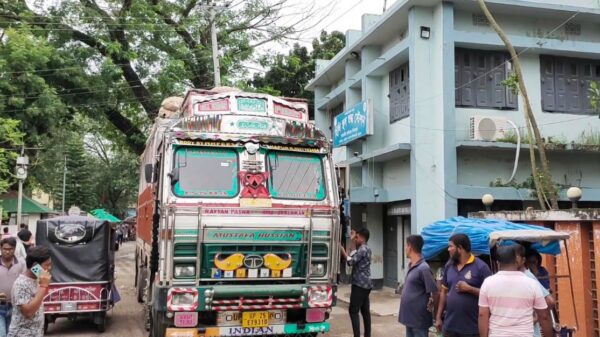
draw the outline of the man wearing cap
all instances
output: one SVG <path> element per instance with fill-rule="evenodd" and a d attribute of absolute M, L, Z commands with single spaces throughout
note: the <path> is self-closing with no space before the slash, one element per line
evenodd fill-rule
<path fill-rule="evenodd" d="M 17 243 L 15 238 L 9 237 L 11 238 L 5 238 L 0 241 L 1 256 L 0 257 L 0 337 L 6 337 L 10 325 L 12 308 L 11 297 L 12 286 L 19 275 L 23 273 L 26 269 L 25 262 L 16 258 L 14 254 Z"/>

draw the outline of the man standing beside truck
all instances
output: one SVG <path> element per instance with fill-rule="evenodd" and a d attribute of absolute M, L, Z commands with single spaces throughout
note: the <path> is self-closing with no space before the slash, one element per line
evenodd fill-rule
<path fill-rule="evenodd" d="M 373 286 L 370 269 L 372 252 L 367 245 L 370 235 L 368 228 L 360 228 L 353 237 L 357 248 L 355 253 L 351 257 L 340 244 L 340 250 L 348 265 L 352 267 L 352 284 L 349 308 L 354 337 L 360 337 L 360 333 L 359 310 L 363 318 L 364 328 L 364 337 L 371 337 L 371 321 L 369 296 Z"/>

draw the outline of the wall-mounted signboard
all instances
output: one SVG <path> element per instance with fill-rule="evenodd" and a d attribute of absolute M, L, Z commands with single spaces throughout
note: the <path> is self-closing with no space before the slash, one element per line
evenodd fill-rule
<path fill-rule="evenodd" d="M 344 112 L 335 117 L 333 129 L 333 146 L 338 147 L 343 146 L 353 141 L 369 135 L 373 135 L 373 109 L 371 100 L 367 100 L 361 102 Z"/>

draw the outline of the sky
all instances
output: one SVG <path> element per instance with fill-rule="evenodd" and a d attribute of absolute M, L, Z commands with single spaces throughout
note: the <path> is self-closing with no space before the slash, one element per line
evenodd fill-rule
<path fill-rule="evenodd" d="M 325 17 L 318 16 L 313 24 L 314 27 L 302 33 L 300 42 L 309 46 L 313 38 L 318 37 L 321 30 L 325 30 L 329 32 L 335 30 L 341 31 L 343 33 L 350 29 L 361 30 L 361 16 L 364 14 L 382 14 L 383 10 L 384 2 L 387 2 L 387 9 L 398 0 L 302 0 L 287 0 L 291 7 L 307 5 L 305 3 L 314 3 L 321 8 L 326 7 L 321 11 Z"/>
<path fill-rule="evenodd" d="M 276 53 L 287 53 L 291 48 L 294 43 L 299 43 L 305 46 L 310 50 L 313 39 L 318 37 L 323 29 L 329 32 L 336 30 L 344 33 L 349 29 L 357 30 L 361 30 L 361 18 L 363 14 L 382 14 L 385 1 L 387 8 L 399 0 L 286 0 L 287 12 L 290 16 L 286 16 L 283 22 L 286 23 L 299 17 L 293 14 L 312 5 L 319 9 L 316 16 L 310 19 L 306 26 L 311 28 L 301 32 L 298 39 L 292 39 L 281 42 L 271 43 L 265 45 L 257 49 L 257 54 L 262 55 Z M 246 63 L 250 78 L 257 72 L 261 73 L 267 70 L 255 61 L 250 61 Z"/>

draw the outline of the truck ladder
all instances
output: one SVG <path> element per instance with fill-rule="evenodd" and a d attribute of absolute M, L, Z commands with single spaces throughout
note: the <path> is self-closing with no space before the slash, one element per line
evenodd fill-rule
<path fill-rule="evenodd" d="M 198 208 L 198 222 L 197 226 L 196 245 L 196 272 L 195 283 L 198 287 L 200 281 L 202 261 L 202 246 L 203 236 L 204 232 L 202 226 L 202 203 Z"/>
<path fill-rule="evenodd" d="M 197 208 L 192 209 L 188 207 L 181 206 L 177 207 L 173 205 L 169 207 L 169 214 L 172 214 L 172 218 L 169 222 L 171 226 L 167 225 L 167 232 L 170 233 L 168 240 L 163 240 L 170 243 L 168 260 L 175 262 L 175 261 L 180 259 L 175 257 L 175 245 L 178 240 L 176 239 L 184 239 L 183 242 L 193 242 L 185 240 L 193 238 L 197 245 L 196 250 L 195 264 L 196 266 L 196 275 L 194 283 L 198 285 L 201 262 L 201 237 L 202 233 L 201 229 L 202 209 L 202 204 Z M 196 234 L 178 234 L 176 231 L 177 214 L 190 214 L 197 215 L 198 222 L 197 220 Z M 167 279 L 170 285 L 174 283 L 173 271 L 174 269 L 174 262 L 166 272 Z M 182 258 L 187 260 L 189 258 Z"/>
<path fill-rule="evenodd" d="M 308 212 L 309 220 L 308 246 L 307 263 L 306 279 L 307 283 L 310 281 L 312 268 L 312 261 L 313 229 L 313 210 L 311 207 Z"/>

